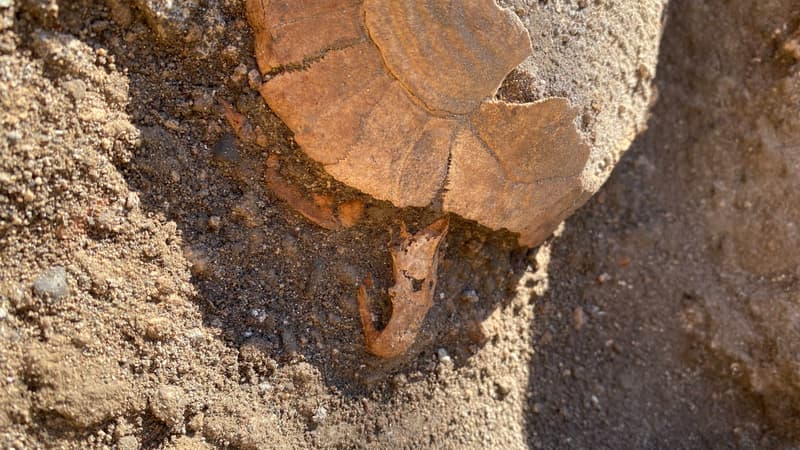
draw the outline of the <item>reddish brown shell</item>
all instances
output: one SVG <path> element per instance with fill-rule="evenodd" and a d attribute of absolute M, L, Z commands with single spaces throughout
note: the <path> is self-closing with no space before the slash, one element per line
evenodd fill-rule
<path fill-rule="evenodd" d="M 301 148 L 335 178 L 366 193 L 399 206 L 425 206 L 441 193 L 444 209 L 496 229 L 505 228 L 520 234 L 521 245 L 537 245 L 587 197 L 580 178 L 590 151 L 574 125 L 577 114 L 566 99 L 550 98 L 527 104 L 510 104 L 493 99 L 505 76 L 531 53 L 531 44 L 525 28 L 514 14 L 497 6 L 492 0 L 363 0 L 247 0 L 248 17 L 256 34 L 256 54 L 261 70 L 273 76 L 261 87 L 261 94 L 275 113 L 292 129 Z"/>

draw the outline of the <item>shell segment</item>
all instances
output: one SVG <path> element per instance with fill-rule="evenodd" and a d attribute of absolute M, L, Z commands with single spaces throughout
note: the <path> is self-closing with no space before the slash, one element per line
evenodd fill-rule
<path fill-rule="evenodd" d="M 506 75 L 532 52 L 529 36 L 517 17 L 490 0 L 312 0 L 247 0 L 248 17 L 256 34 L 256 55 L 262 72 L 276 73 L 259 90 L 273 111 L 289 126 L 301 148 L 337 180 L 399 207 L 427 205 L 441 192 L 444 209 L 495 229 L 505 228 L 520 234 L 519 243 L 530 246 L 539 244 L 563 219 L 589 197 L 580 178 L 590 152 L 574 125 L 577 114 L 566 99 L 552 98 L 533 103 L 513 104 L 492 100 Z"/>

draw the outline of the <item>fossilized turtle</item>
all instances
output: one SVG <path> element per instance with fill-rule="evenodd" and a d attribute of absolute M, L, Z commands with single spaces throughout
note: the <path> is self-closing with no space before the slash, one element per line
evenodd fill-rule
<path fill-rule="evenodd" d="M 518 17 L 490 0 L 247 0 L 247 13 L 256 35 L 256 55 L 260 69 L 267 79 L 259 91 L 270 107 L 295 134 L 295 140 L 310 157 L 322 164 L 327 172 L 344 183 L 397 206 L 427 206 L 440 194 L 443 209 L 495 229 L 505 228 L 519 234 L 520 245 L 537 245 L 587 197 L 580 178 L 590 151 L 575 127 L 576 111 L 564 98 L 548 98 L 532 103 L 512 104 L 494 99 L 506 75 L 532 53 L 530 38 Z"/>

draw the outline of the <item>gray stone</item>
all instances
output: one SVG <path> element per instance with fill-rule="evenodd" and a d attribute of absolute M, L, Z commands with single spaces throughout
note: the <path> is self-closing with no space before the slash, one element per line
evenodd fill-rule
<path fill-rule="evenodd" d="M 45 297 L 53 301 L 57 301 L 62 299 L 68 295 L 69 289 L 67 282 L 67 276 L 65 268 L 61 266 L 54 266 L 47 270 L 34 280 L 33 285 L 33 289 L 36 294 L 40 296 Z"/>

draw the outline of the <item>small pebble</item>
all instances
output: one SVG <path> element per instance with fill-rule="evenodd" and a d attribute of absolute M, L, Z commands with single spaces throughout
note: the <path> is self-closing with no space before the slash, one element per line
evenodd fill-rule
<path fill-rule="evenodd" d="M 573 325 L 576 330 L 580 330 L 587 322 L 587 317 L 582 307 L 576 307 L 573 311 Z"/>
<path fill-rule="evenodd" d="M 210 94 L 206 92 L 199 91 L 194 93 L 194 97 L 192 107 L 193 110 L 197 112 L 208 112 L 214 105 L 214 98 Z"/>
<path fill-rule="evenodd" d="M 201 412 L 192 417 L 187 424 L 187 427 L 189 430 L 197 433 L 202 431 L 204 427 L 204 420 L 205 418 L 203 413 Z"/>
<path fill-rule="evenodd" d="M 221 218 L 218 216 L 211 216 L 208 220 L 207 225 L 210 231 L 216 232 L 217 231 L 221 228 Z"/>
<path fill-rule="evenodd" d="M 239 83 L 247 76 L 248 70 L 246 65 L 240 63 L 234 70 L 231 76 L 231 80 L 235 82 L 235 83 Z"/>
<path fill-rule="evenodd" d="M 326 409 L 322 406 L 320 406 L 315 412 L 313 416 L 312 417 L 312 421 L 316 424 L 320 424 L 324 422 L 327 418 L 328 417 L 328 413 Z"/>
<path fill-rule="evenodd" d="M 12 5 L 13 7 L 14 2 L 13 0 L 0 0 L 0 8 L 10 8 Z"/>
<path fill-rule="evenodd" d="M 462 301 L 469 304 L 477 304 L 480 299 L 477 293 L 474 289 L 468 289 L 463 291 L 459 298 Z"/>
<path fill-rule="evenodd" d="M 129 192 L 126 198 L 125 202 L 125 206 L 128 210 L 132 210 L 138 207 L 140 203 L 139 195 L 135 192 Z"/>
<path fill-rule="evenodd" d="M 117 440 L 117 450 L 137 450 L 139 447 L 139 440 L 134 436 L 123 436 Z"/>
<path fill-rule="evenodd" d="M 486 327 L 481 321 L 474 320 L 465 324 L 464 330 L 468 339 L 474 344 L 479 345 L 483 345 L 487 343 L 490 338 L 489 332 Z"/>
<path fill-rule="evenodd" d="M 171 324 L 171 320 L 165 317 L 153 317 L 148 319 L 145 324 L 145 335 L 148 339 L 160 341 L 170 340 L 173 336 L 173 332 Z"/>
<path fill-rule="evenodd" d="M 82 80 L 77 79 L 68 81 L 62 83 L 62 86 L 64 89 L 74 101 L 78 102 L 84 98 L 86 94 L 86 83 Z"/>
<path fill-rule="evenodd" d="M 14 286 L 5 293 L 12 308 L 17 311 L 27 310 L 35 306 L 34 296 L 30 295 L 30 291 L 26 292 L 18 286 Z"/>
<path fill-rule="evenodd" d="M 438 349 L 437 350 L 437 356 L 440 362 L 444 364 L 449 364 L 453 361 L 452 360 L 445 348 L 440 348 Z"/>
<path fill-rule="evenodd" d="M 239 162 L 240 160 L 238 149 L 235 143 L 235 136 L 229 133 L 222 136 L 212 148 L 212 154 L 214 158 L 222 161 L 232 163 Z"/>
<path fill-rule="evenodd" d="M 782 47 L 782 50 L 785 55 L 791 58 L 796 61 L 800 61 L 800 38 L 796 39 L 792 39 L 785 42 Z"/>
<path fill-rule="evenodd" d="M 36 294 L 51 299 L 49 300 L 57 301 L 62 299 L 68 295 L 69 291 L 67 283 L 65 267 L 59 266 L 55 266 L 42 273 L 33 283 L 33 289 Z"/>
<path fill-rule="evenodd" d="M 498 395 L 500 399 L 506 398 L 510 393 L 512 389 L 512 385 L 510 381 L 505 379 L 495 380 L 495 388 Z"/>
<path fill-rule="evenodd" d="M 177 386 L 171 385 L 161 385 L 150 400 L 150 408 L 153 414 L 161 421 L 170 426 L 175 426 L 183 421 L 184 412 L 187 402 L 183 389 Z"/>
<path fill-rule="evenodd" d="M 202 329 L 198 328 L 197 326 L 186 331 L 185 336 L 191 343 L 196 344 L 200 343 L 204 340 L 205 336 Z"/>
<path fill-rule="evenodd" d="M 258 70 L 254 69 L 248 72 L 248 83 L 252 90 L 258 90 L 262 83 L 262 78 Z"/>

